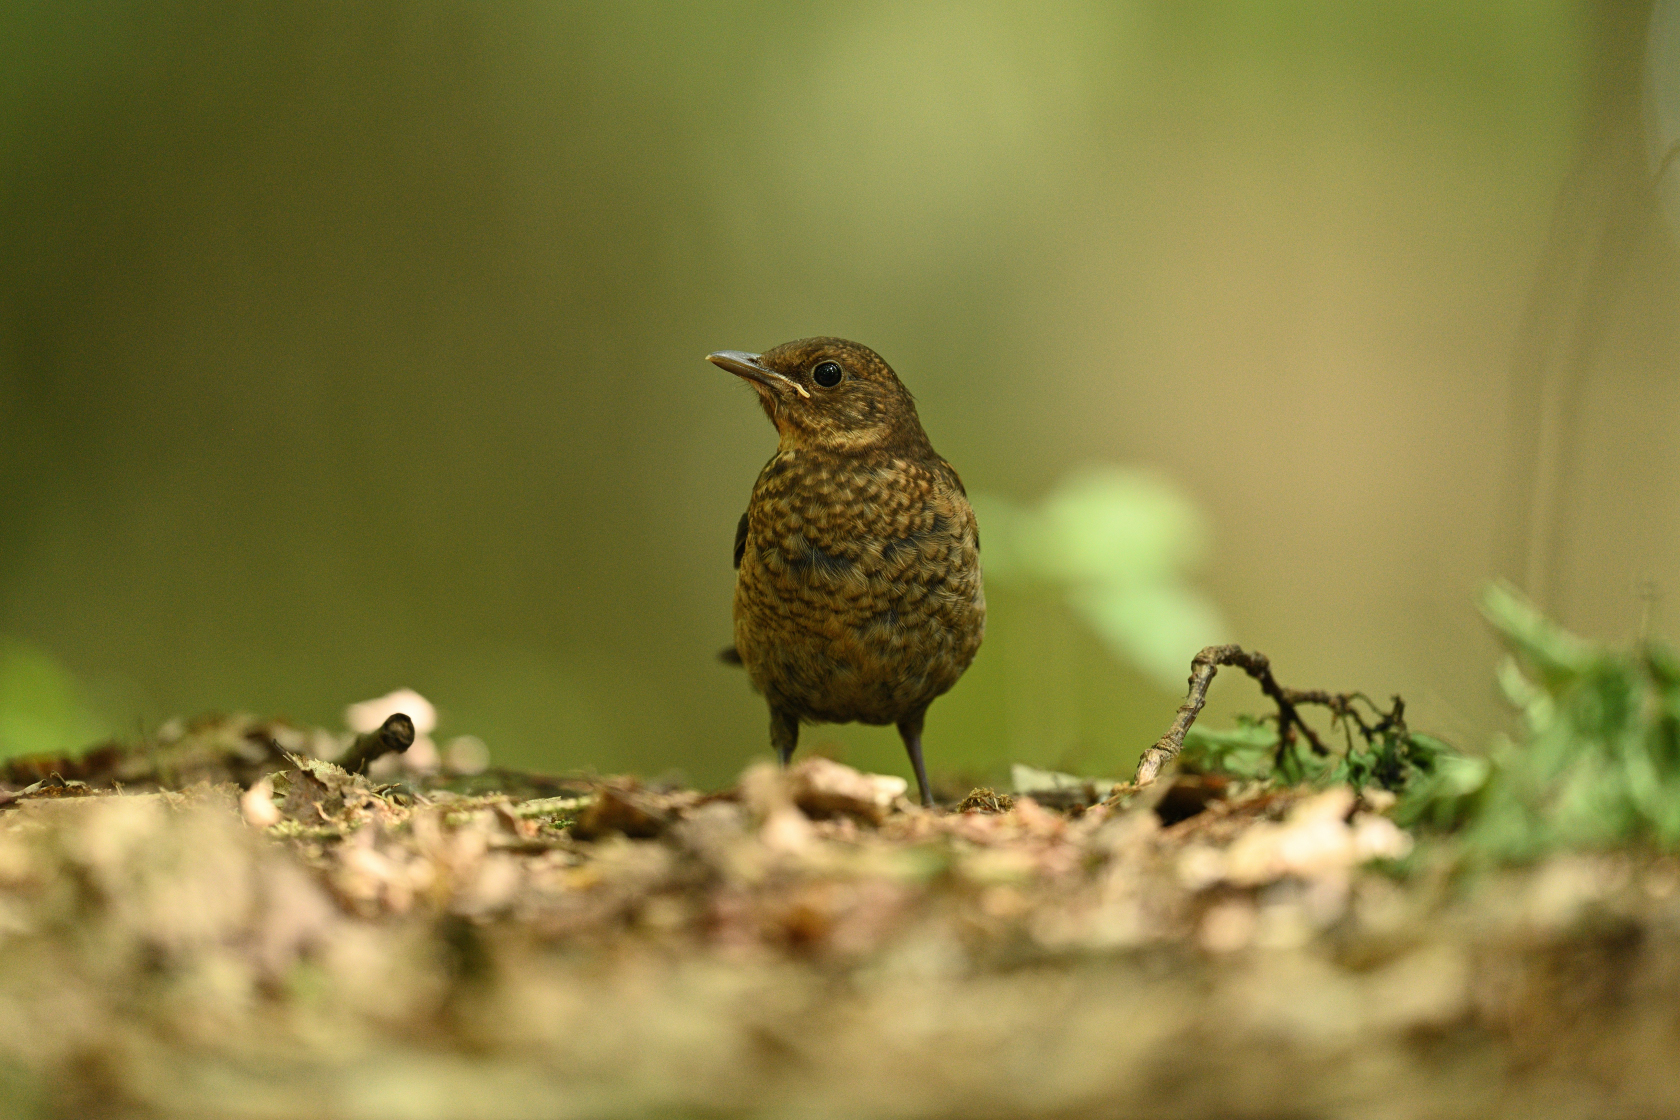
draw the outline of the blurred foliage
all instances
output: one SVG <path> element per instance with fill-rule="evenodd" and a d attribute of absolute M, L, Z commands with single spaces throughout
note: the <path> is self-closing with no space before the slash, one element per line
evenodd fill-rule
<path fill-rule="evenodd" d="M 1112 652 L 1136 666 L 1165 688 L 1178 688 L 1190 658 L 1202 647 L 1224 641 L 1224 624 L 1214 603 L 1187 582 L 1186 572 L 1205 557 L 1208 530 L 1201 514 L 1182 493 L 1152 474 L 1110 467 L 1086 469 L 1063 480 L 1036 509 L 1027 509 L 995 495 L 975 495 L 974 503 L 983 529 L 987 577 L 992 580 L 1034 582 L 1063 590 L 1070 608 L 1099 635 Z"/>
<path fill-rule="evenodd" d="M 15 755 L 80 750 L 109 735 L 112 730 L 96 712 L 84 689 L 65 667 L 47 653 L 19 639 L 0 634 L 0 759 Z"/>
<path fill-rule="evenodd" d="M 1236 727 L 1229 729 L 1212 729 L 1200 724 L 1192 726 L 1185 738 L 1179 758 L 1179 767 L 1193 772 L 1229 774 L 1243 779 L 1260 780 L 1269 779 L 1274 768 L 1278 737 L 1276 726 L 1254 716 L 1245 714 L 1237 717 Z"/>
<path fill-rule="evenodd" d="M 731 531 L 774 435 L 745 390 L 698 355 L 825 332 L 860 338 L 885 354 L 916 393 L 935 445 L 977 490 L 1037 497 L 1082 462 L 1145 463 L 1195 494 L 1221 544 L 1205 585 L 1273 654 L 1342 680 L 1383 680 L 1463 735 L 1497 714 L 1481 683 L 1485 639 L 1463 600 L 1482 575 L 1504 447 L 1486 421 L 1507 399 L 1511 333 L 1582 131 L 1595 37 L 1578 1 L 1386 4 L 1213 2 L 699 5 L 653 0 L 556 4 L 195 4 L 175 0 L 0 3 L 0 627 L 129 695 L 103 704 L 118 725 L 156 727 L 178 711 L 250 710 L 335 726 L 345 702 L 412 684 L 511 765 L 656 773 L 679 764 L 697 783 L 725 783 L 764 742 L 762 699 L 712 656 L 729 637 Z M 1122 773 L 1209 632 L 1169 637 L 1196 610 L 1161 580 L 1006 588 L 991 550 L 1007 533 L 982 513 L 994 622 L 976 666 L 930 716 L 928 753 L 936 771 L 1006 773 L 1008 760 Z M 1674 570 L 1667 475 L 1640 468 L 1673 444 L 1659 421 L 1680 382 L 1651 375 L 1620 401 L 1588 398 L 1613 446 L 1583 445 L 1582 492 L 1625 495 L 1625 514 L 1575 530 L 1582 562 L 1569 618 L 1614 630 L 1622 565 Z M 820 733 L 866 767 L 905 771 L 892 730 L 847 725 Z M 1667 279 L 1630 284 L 1652 308 L 1680 308 Z"/>
<path fill-rule="evenodd" d="M 1680 145 L 1680 4 L 1672 0 L 1661 0 L 1653 6 L 1649 49 L 1646 61 L 1646 109 L 1649 126 L 1646 133 L 1650 166 L 1658 174 L 1657 191 L 1663 214 L 1672 232 L 1680 232 L 1680 176 L 1674 168 L 1674 154 Z"/>
<path fill-rule="evenodd" d="M 1381 787 L 1402 794 L 1394 814 L 1398 823 L 1456 833 L 1470 857 L 1501 862 L 1532 860 L 1559 850 L 1601 849 L 1644 843 L 1671 850 L 1680 845 L 1680 659 L 1668 645 L 1647 638 L 1632 650 L 1618 650 L 1580 638 L 1552 622 L 1514 589 L 1498 583 L 1484 593 L 1481 612 L 1511 652 L 1497 673 L 1504 696 L 1521 716 L 1521 733 L 1498 736 L 1484 754 L 1463 755 L 1434 737 L 1376 723 L 1370 737 L 1345 726 L 1347 750 L 1320 756 L 1300 739 L 1280 749 L 1275 718 L 1242 717 L 1229 731 L 1194 726 L 1186 737 L 1180 765 L 1193 772 L 1222 773 L 1247 780 Z"/>
<path fill-rule="evenodd" d="M 1504 695 L 1522 716 L 1522 738 L 1499 737 L 1485 756 L 1450 759 L 1400 803 L 1400 821 L 1459 829 L 1473 851 L 1500 861 L 1532 859 L 1559 848 L 1600 848 L 1641 841 L 1671 849 L 1680 844 L 1680 661 L 1667 645 L 1648 639 L 1626 652 L 1581 639 L 1554 624 L 1512 588 L 1496 584 L 1485 593 L 1481 610 L 1511 652 L 1498 674 Z"/>

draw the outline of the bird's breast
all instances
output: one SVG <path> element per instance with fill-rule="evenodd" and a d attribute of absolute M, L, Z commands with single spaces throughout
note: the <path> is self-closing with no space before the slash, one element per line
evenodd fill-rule
<path fill-rule="evenodd" d="M 968 502 L 944 465 L 884 455 L 865 461 L 825 458 L 798 451 L 779 454 L 762 472 L 749 506 L 735 598 L 736 646 L 755 685 L 787 709 L 816 720 L 892 722 L 954 685 L 978 649 L 985 622 L 976 526 Z"/>
<path fill-rule="evenodd" d="M 836 592 L 870 582 L 900 583 L 938 575 L 942 569 L 978 566 L 978 551 L 972 511 L 963 495 L 936 469 L 910 460 L 888 457 L 876 462 L 844 462 L 793 452 L 777 456 L 763 471 L 749 507 L 745 557 L 782 579 L 787 587 Z"/>
<path fill-rule="evenodd" d="M 960 491 L 936 468 L 897 458 L 867 464 L 800 459 L 796 454 L 789 463 L 780 455 L 763 472 L 748 509 L 748 527 L 735 595 L 737 620 L 766 641 L 791 642 L 803 635 L 874 649 L 903 644 L 928 631 L 961 631 L 978 626 L 983 613 L 977 538 L 972 511 Z"/>

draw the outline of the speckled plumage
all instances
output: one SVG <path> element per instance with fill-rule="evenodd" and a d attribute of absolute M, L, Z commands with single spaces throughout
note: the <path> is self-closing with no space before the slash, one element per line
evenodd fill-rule
<path fill-rule="evenodd" d="M 799 722 L 897 723 L 917 774 L 924 804 L 929 800 L 920 747 L 921 721 L 930 702 L 953 686 L 975 656 L 983 637 L 985 612 L 976 521 L 957 474 L 931 447 L 916 415 L 914 402 L 888 365 L 866 347 L 831 337 L 787 343 L 759 356 L 726 351 L 710 359 L 750 381 L 780 434 L 778 450 L 760 474 L 736 534 L 735 652 L 771 709 L 772 741 L 785 763 L 797 743 Z M 837 385 L 824 386 L 815 371 L 832 362 L 844 371 Z"/>

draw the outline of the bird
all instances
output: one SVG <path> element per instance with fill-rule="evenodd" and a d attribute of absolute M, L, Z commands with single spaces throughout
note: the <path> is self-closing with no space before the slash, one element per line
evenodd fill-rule
<path fill-rule="evenodd" d="M 769 706 L 771 744 L 786 767 L 797 746 L 801 724 L 856 722 L 897 726 L 915 774 L 922 806 L 933 806 L 921 745 L 928 705 L 953 686 L 972 662 L 984 638 L 985 610 L 978 525 L 962 481 L 950 464 L 932 449 L 912 396 L 886 361 L 862 344 L 830 336 L 787 342 L 762 353 L 718 350 L 706 359 L 749 384 L 778 433 L 777 449 L 759 474 L 734 538 L 733 644 L 722 657 L 741 666 Z"/>

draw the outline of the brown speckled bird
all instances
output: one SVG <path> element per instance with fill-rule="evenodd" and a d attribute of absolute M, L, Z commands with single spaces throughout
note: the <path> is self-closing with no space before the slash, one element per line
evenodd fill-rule
<path fill-rule="evenodd" d="M 707 359 L 750 383 L 780 435 L 777 451 L 760 474 L 735 535 L 734 645 L 724 658 L 740 662 L 770 707 L 772 743 L 785 766 L 797 746 L 800 723 L 851 722 L 897 725 L 914 768 L 923 805 L 932 805 L 920 744 L 924 715 L 931 702 L 951 688 L 972 661 L 983 639 L 985 612 L 976 521 L 958 474 L 932 448 L 921 426 L 913 399 L 886 362 L 866 346 L 835 338 L 810 338 L 784 344 L 760 355 L 734 351 L 713 352 Z"/>

